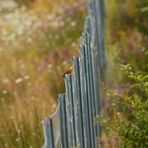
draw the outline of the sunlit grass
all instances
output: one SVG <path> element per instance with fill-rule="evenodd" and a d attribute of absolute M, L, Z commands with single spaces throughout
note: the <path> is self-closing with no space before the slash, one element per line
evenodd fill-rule
<path fill-rule="evenodd" d="M 43 142 L 42 133 L 42 126 L 41 122 L 43 119 L 43 117 L 50 115 L 56 107 L 56 99 L 50 93 L 49 86 L 49 82 L 45 80 L 48 74 L 48 63 L 42 62 L 45 58 L 43 57 L 33 55 L 32 59 L 28 58 L 23 54 L 24 57 L 19 57 L 15 52 L 11 50 L 6 51 L 1 51 L 1 56 L 0 61 L 1 65 L 0 78 L 1 76 L 0 89 L 0 106 L 1 110 L 0 111 L 1 117 L 0 128 L 1 134 L 0 147 L 7 147 L 22 147 L 29 147 L 29 145 L 33 145 L 33 147 L 40 147 Z M 37 142 L 38 143 L 34 143 L 36 138 Z"/>

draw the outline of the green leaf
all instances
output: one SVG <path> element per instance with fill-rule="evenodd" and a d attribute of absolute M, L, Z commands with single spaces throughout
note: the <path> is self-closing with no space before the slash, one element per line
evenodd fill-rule
<path fill-rule="evenodd" d="M 148 10 L 148 6 L 147 6 L 143 8 L 142 7 L 141 12 L 147 12 Z"/>

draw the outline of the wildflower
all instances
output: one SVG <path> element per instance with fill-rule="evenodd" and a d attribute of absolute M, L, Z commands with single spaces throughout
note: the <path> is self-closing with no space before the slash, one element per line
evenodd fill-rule
<path fill-rule="evenodd" d="M 76 23 L 75 21 L 72 21 L 70 25 L 73 27 L 77 24 Z"/>
<path fill-rule="evenodd" d="M 17 78 L 15 81 L 16 84 L 20 83 L 24 80 L 21 78 Z"/>
<path fill-rule="evenodd" d="M 71 45 L 72 47 L 76 47 L 76 43 L 74 41 Z"/>
<path fill-rule="evenodd" d="M 16 142 L 19 142 L 20 140 L 20 138 L 16 138 Z"/>
<path fill-rule="evenodd" d="M 1 93 L 6 94 L 9 92 L 7 90 L 2 90 L 4 91 Z"/>
<path fill-rule="evenodd" d="M 53 65 L 52 64 L 48 64 L 48 68 L 51 69 Z"/>
<path fill-rule="evenodd" d="M 27 74 L 25 77 L 24 75 L 24 80 L 28 80 L 29 78 L 29 76 Z"/>

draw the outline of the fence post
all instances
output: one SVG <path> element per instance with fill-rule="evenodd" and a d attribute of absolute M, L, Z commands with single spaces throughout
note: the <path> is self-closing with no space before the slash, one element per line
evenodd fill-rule
<path fill-rule="evenodd" d="M 83 107 L 84 101 L 82 99 L 82 91 L 81 87 L 80 72 L 80 57 L 74 57 L 73 59 L 75 74 L 74 72 L 75 76 L 75 88 L 76 94 L 75 98 L 77 98 L 77 128 L 78 142 L 81 148 L 85 148 L 85 143 L 86 137 L 85 139 L 84 124 L 84 105 Z"/>
<path fill-rule="evenodd" d="M 45 118 L 43 122 L 44 126 L 44 131 L 45 143 L 43 147 L 44 148 L 55 148 L 54 136 L 53 129 L 53 123 L 51 118 L 46 118 L 46 120 Z"/>
<path fill-rule="evenodd" d="M 68 145 L 69 145 L 68 142 L 68 137 L 67 122 L 66 107 L 65 98 L 65 94 L 60 94 L 58 97 L 58 99 L 60 103 L 60 110 L 59 108 L 60 114 L 60 128 L 61 140 L 62 148 L 69 148 Z"/>

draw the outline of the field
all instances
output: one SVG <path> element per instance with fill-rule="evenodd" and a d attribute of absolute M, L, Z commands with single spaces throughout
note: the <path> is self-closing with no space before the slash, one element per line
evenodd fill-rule
<path fill-rule="evenodd" d="M 0 115 L 1 119 L 0 124 L 0 148 L 40 148 L 43 144 L 43 136 L 42 121 L 45 117 L 50 115 L 56 109 L 56 102 L 57 94 L 64 92 L 64 83 L 63 74 L 66 68 L 71 65 L 71 59 L 74 54 L 78 54 L 79 38 L 83 28 L 83 20 L 85 12 L 85 8 L 86 4 L 83 2 L 75 3 L 72 1 L 57 1 L 53 2 L 44 0 L 46 1 L 35 1 L 30 4 L 29 1 L 19 1 L 16 8 L 6 10 L 6 7 L 1 13 L 2 15 L 0 19 L 0 30 L 1 34 L 0 39 Z"/>
<path fill-rule="evenodd" d="M 56 105 L 57 94 L 64 92 L 64 83 L 63 74 L 68 67 L 72 64 L 71 58 L 79 53 L 80 36 L 83 30 L 84 20 L 87 13 L 87 5 L 85 0 L 77 2 L 73 0 L 55 0 L 54 2 L 50 0 L 15 0 L 14 4 L 11 0 L 0 0 L 0 29 L 0 118 L 0 148 L 39 148 L 43 145 L 44 141 L 43 137 L 42 120 L 54 112 Z M 102 144 L 104 148 L 118 148 L 122 147 L 135 148 L 146 148 L 148 141 L 148 131 L 147 127 L 148 121 L 147 117 L 148 109 L 148 105 L 147 101 L 148 95 L 148 35 L 148 23 L 147 19 L 148 13 L 148 4 L 146 0 L 132 0 L 124 0 L 122 3 L 117 0 L 106 0 L 105 29 L 105 41 L 107 62 L 106 77 L 102 85 L 104 90 L 103 103 L 103 108 L 101 118 L 103 132 L 102 137 Z"/>

